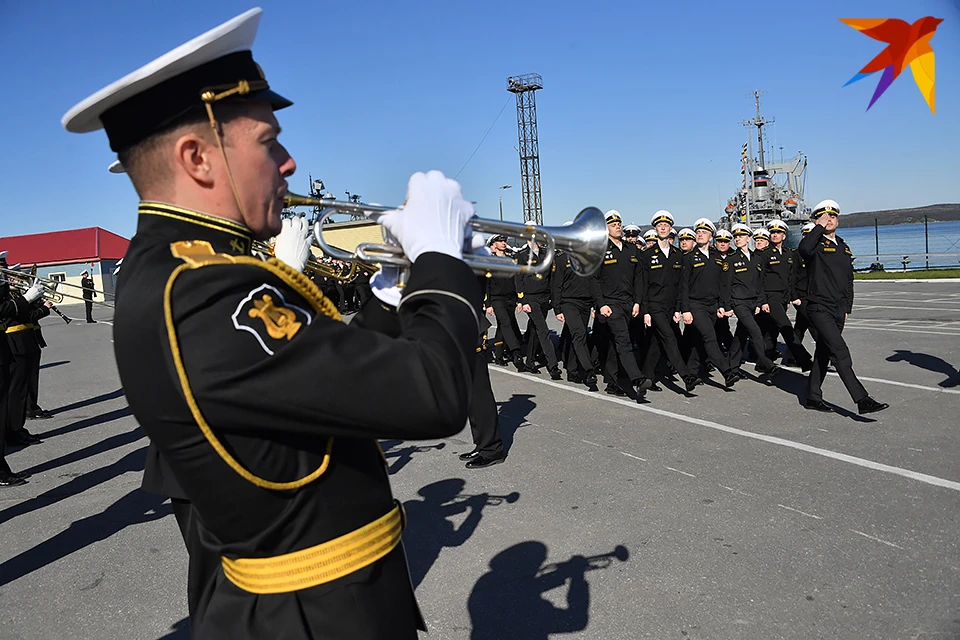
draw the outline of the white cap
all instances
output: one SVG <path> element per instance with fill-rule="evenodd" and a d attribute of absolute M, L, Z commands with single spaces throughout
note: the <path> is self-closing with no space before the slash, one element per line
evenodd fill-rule
<path fill-rule="evenodd" d="M 715 240 L 732 240 L 732 234 L 729 230 L 725 229 L 721 229 L 716 232 L 716 236 Z"/>
<path fill-rule="evenodd" d="M 770 239 L 770 234 L 765 227 L 759 227 L 753 231 L 753 236 L 756 240 L 756 238 L 764 238 L 768 240 Z"/>
<path fill-rule="evenodd" d="M 714 223 L 709 219 L 704 217 L 699 219 L 695 221 L 694 226 L 694 230 L 698 230 L 703 229 L 708 230 L 712 233 L 716 233 L 716 227 Z"/>
<path fill-rule="evenodd" d="M 691 239 L 695 240 L 696 236 L 693 230 L 689 228 L 684 228 L 677 234 L 678 239 Z"/>
<path fill-rule="evenodd" d="M 740 235 L 752 235 L 752 231 L 748 225 L 742 223 L 738 223 L 732 226 L 731 232 L 733 236 Z"/>
<path fill-rule="evenodd" d="M 2 251 L 0 251 L 0 260 L 5 260 L 9 252 L 6 250 Z"/>
<path fill-rule="evenodd" d="M 811 218 L 815 220 L 824 213 L 828 212 L 832 212 L 839 216 L 840 214 L 840 208 L 837 202 L 833 200 L 827 199 L 828 200 L 823 200 L 817 204 L 812 213 Z"/>
<path fill-rule="evenodd" d="M 628 231 L 634 231 L 639 232 L 641 228 L 637 225 L 633 224 L 628 224 L 630 225 L 626 225 L 623 229 L 625 232 Z"/>
<path fill-rule="evenodd" d="M 644 240 L 655 240 L 659 237 L 655 229 L 650 229 L 643 234 Z"/>
<path fill-rule="evenodd" d="M 118 174 L 125 173 L 125 169 L 119 159 L 109 165 L 108 170 L 111 173 Z"/>
<path fill-rule="evenodd" d="M 187 42 L 98 91 L 77 104 L 65 113 L 61 121 L 67 131 L 81 133 L 105 129 L 114 151 L 121 151 L 159 131 L 193 109 L 202 113 L 203 101 L 200 93 L 210 90 L 234 92 L 219 98 L 233 101 L 239 98 L 268 102 L 276 109 L 290 106 L 291 102 L 270 91 L 262 71 L 250 54 L 262 13 L 261 8 L 254 8 Z"/>
<path fill-rule="evenodd" d="M 653 216 L 651 220 L 651 225 L 656 226 L 660 222 L 668 222 L 673 226 L 674 220 L 672 215 L 669 211 L 665 210 L 658 210 Z"/>
<path fill-rule="evenodd" d="M 607 223 L 616 222 L 622 222 L 622 218 L 619 211 L 613 209 L 608 211 L 607 211 L 605 215 L 605 219 Z"/>
<path fill-rule="evenodd" d="M 767 228 L 770 232 L 779 231 L 786 233 L 787 231 L 787 225 L 781 220 L 772 220 L 767 223 Z"/>

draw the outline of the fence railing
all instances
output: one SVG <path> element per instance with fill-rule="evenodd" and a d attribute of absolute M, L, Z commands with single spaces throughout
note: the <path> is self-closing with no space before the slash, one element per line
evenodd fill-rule
<path fill-rule="evenodd" d="M 860 255 L 855 256 L 853 260 L 855 271 L 876 271 L 891 270 L 890 266 L 897 265 L 900 271 L 906 271 L 920 269 L 928 269 L 932 263 L 935 268 L 960 268 L 960 253 L 913 253 L 909 254 L 882 254 Z"/>

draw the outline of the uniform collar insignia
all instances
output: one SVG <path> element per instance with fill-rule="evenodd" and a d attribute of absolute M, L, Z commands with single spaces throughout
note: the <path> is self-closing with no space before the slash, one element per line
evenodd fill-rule
<path fill-rule="evenodd" d="M 242 255 L 248 254 L 252 244 L 252 231 L 243 225 L 227 219 L 164 203 L 145 201 L 140 203 L 138 210 L 139 215 L 146 216 L 156 216 L 162 218 L 170 219 L 222 233 L 230 236 L 229 247 L 235 254 Z"/>

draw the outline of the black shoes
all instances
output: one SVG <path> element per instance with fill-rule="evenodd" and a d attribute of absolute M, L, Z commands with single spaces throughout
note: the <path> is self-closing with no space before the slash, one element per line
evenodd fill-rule
<path fill-rule="evenodd" d="M 729 369 L 724 375 L 724 383 L 726 388 L 732 388 L 736 382 L 740 379 L 740 377 L 735 369 Z"/>
<path fill-rule="evenodd" d="M 858 409 L 858 413 L 861 415 L 882 411 L 890 406 L 886 403 L 880 403 L 868 396 L 857 403 Z"/>
<path fill-rule="evenodd" d="M 25 479 L 18 475 L 11 472 L 0 472 L 0 487 L 5 487 L 20 486 L 27 483 Z"/>
<path fill-rule="evenodd" d="M 611 382 L 606 385 L 605 392 L 610 395 L 621 396 L 625 396 L 626 394 L 620 386 L 614 382 Z"/>
<path fill-rule="evenodd" d="M 831 407 L 821 400 L 816 401 L 806 400 L 803 407 L 809 410 L 813 410 L 823 412 L 831 412 L 833 411 L 832 407 Z"/>
<path fill-rule="evenodd" d="M 558 381 L 562 379 L 563 375 L 559 367 L 555 366 L 549 370 L 549 374 L 553 380 Z"/>
<path fill-rule="evenodd" d="M 27 418 L 32 420 L 37 419 L 50 419 L 54 415 L 41 408 L 37 409 L 39 410 L 33 411 L 29 411 L 27 414 Z"/>
<path fill-rule="evenodd" d="M 42 443 L 43 441 L 30 433 L 25 429 L 14 432 L 8 432 L 6 436 L 6 444 L 14 446 L 28 446 Z"/>
<path fill-rule="evenodd" d="M 461 454 L 458 456 L 461 461 L 465 461 L 472 460 L 480 455 L 480 452 L 477 448 L 469 452 Z"/>
<path fill-rule="evenodd" d="M 685 389 L 688 393 L 693 391 L 701 382 L 698 376 L 693 375 L 689 375 L 683 378 Z"/>
<path fill-rule="evenodd" d="M 468 469 L 477 469 L 489 467 L 504 462 L 504 456 L 500 456 L 492 458 L 488 458 L 478 454 L 478 455 L 469 461 L 464 467 Z"/>
<path fill-rule="evenodd" d="M 566 380 L 569 382 L 578 384 L 583 382 L 578 372 L 574 371 L 568 371 L 566 375 Z"/>

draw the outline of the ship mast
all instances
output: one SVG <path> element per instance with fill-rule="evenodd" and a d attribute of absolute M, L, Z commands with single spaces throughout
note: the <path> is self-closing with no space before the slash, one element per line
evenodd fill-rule
<path fill-rule="evenodd" d="M 753 126 L 757 127 L 757 134 L 759 154 L 759 166 L 765 169 L 764 147 L 762 130 L 763 126 L 775 122 L 775 119 L 765 120 L 760 112 L 760 97 L 767 94 L 766 92 L 758 90 L 746 95 L 754 97 L 756 114 L 754 119 L 741 121 L 740 125 L 747 126 Z"/>

